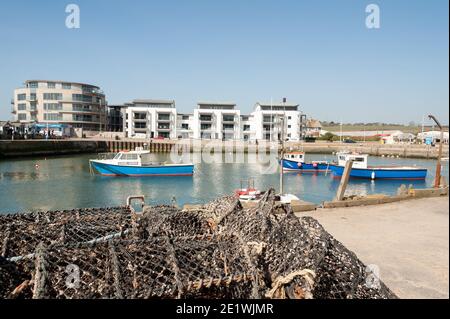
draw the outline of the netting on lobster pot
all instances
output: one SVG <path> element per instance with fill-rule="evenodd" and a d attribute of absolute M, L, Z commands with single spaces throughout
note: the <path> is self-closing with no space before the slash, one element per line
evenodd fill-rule
<path fill-rule="evenodd" d="M 134 231 L 135 238 L 144 239 L 156 236 L 164 236 L 166 235 L 170 237 L 183 236 L 191 236 L 211 233 L 213 225 L 210 220 L 204 218 L 202 212 L 196 211 L 184 211 L 173 207 L 169 207 L 165 210 L 160 207 L 153 207 L 146 209 L 145 213 L 140 218 L 137 224 L 137 231 Z"/>
<path fill-rule="evenodd" d="M 12 262 L 0 256 L 0 299 L 15 298 L 31 298 L 31 274 L 25 270 L 21 263 Z"/>
<path fill-rule="evenodd" d="M 37 213 L 19 214 L 0 219 L 0 250 L 1 256 L 8 258 L 33 254 L 38 244 L 42 243 L 46 246 L 58 244 L 72 244 L 97 240 L 104 240 L 105 238 L 123 235 L 131 227 L 133 216 L 128 208 L 124 207 L 112 207 L 114 208 L 92 209 L 82 209 L 78 210 L 41 213 Z"/>
<path fill-rule="evenodd" d="M 314 298 L 321 299 L 388 299 L 397 298 L 395 294 L 378 278 L 378 274 L 376 270 L 363 264 L 354 253 L 350 251 L 339 242 L 330 236 L 327 251 L 317 271 L 316 281 L 313 293 Z"/>
<path fill-rule="evenodd" d="M 258 206 L 254 208 L 244 210 L 237 207 L 226 214 L 221 220 L 218 226 L 218 231 L 222 233 L 234 234 L 242 238 L 245 242 L 254 241 L 266 241 L 271 231 L 273 224 L 271 216 L 274 206 L 275 198 L 273 190 L 268 190 L 260 201 Z"/>
<path fill-rule="evenodd" d="M 167 236 L 138 241 L 112 241 L 87 245 L 59 247 L 54 246 L 47 249 L 40 246 L 36 254 L 35 284 L 33 292 L 35 298 L 197 298 L 201 297 L 216 298 L 249 298 L 255 290 L 254 271 L 241 247 L 234 238 L 224 239 L 205 236 L 171 239 Z"/>
<path fill-rule="evenodd" d="M 174 244 L 174 251 L 179 271 L 179 277 L 183 285 L 183 292 L 182 297 L 187 298 L 257 298 L 260 281 L 260 275 L 252 261 L 246 248 L 239 239 L 234 236 L 222 235 L 218 236 L 198 236 L 195 238 L 176 238 L 173 240 Z"/>

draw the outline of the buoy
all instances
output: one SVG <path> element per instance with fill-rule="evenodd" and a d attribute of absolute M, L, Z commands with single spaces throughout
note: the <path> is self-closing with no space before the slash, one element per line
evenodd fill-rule
<path fill-rule="evenodd" d="M 39 169 L 39 164 L 35 164 L 35 168 L 38 169 Z"/>
<path fill-rule="evenodd" d="M 298 162 L 300 163 L 297 164 L 300 169 L 302 167 L 302 163 Z"/>
<path fill-rule="evenodd" d="M 317 168 L 318 164 L 317 163 L 313 163 L 313 167 L 316 168 Z"/>
<path fill-rule="evenodd" d="M 371 174 L 371 179 L 374 180 L 376 175 L 375 176 L 375 172 L 373 170 Z"/>

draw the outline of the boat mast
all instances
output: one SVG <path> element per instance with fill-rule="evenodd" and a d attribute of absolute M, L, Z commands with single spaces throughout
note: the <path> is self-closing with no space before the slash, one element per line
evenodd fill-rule
<path fill-rule="evenodd" d="M 286 99 L 284 97 L 283 102 L 283 114 L 280 120 L 281 120 L 281 132 L 280 136 L 281 140 L 280 162 L 281 165 L 280 170 L 280 195 L 283 195 L 284 191 L 284 186 L 283 188 L 284 180 L 284 171 L 283 167 L 284 153 L 284 133 L 285 113 L 285 103 Z"/>

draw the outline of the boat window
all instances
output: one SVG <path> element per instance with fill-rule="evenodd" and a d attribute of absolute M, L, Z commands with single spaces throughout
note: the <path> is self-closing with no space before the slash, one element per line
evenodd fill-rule
<path fill-rule="evenodd" d="M 366 160 L 362 157 L 356 157 L 354 160 L 354 161 L 359 162 L 363 162 Z"/>
<path fill-rule="evenodd" d="M 138 158 L 137 154 L 124 154 L 122 157 L 123 160 L 137 160 Z"/>
<path fill-rule="evenodd" d="M 346 160 L 345 156 L 339 156 L 339 160 L 343 160 L 342 161 Z"/>
<path fill-rule="evenodd" d="M 295 155 L 291 155 L 291 158 L 294 159 L 295 157 Z"/>
<path fill-rule="evenodd" d="M 118 160 L 121 156 L 123 154 L 119 153 L 115 155 L 114 158 L 116 160 Z"/>

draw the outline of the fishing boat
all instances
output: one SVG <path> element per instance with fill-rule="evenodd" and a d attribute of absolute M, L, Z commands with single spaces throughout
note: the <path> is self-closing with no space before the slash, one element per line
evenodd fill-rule
<path fill-rule="evenodd" d="M 306 172 L 326 172 L 329 168 L 329 162 L 325 161 L 317 161 L 305 162 L 305 152 L 286 152 L 283 157 L 283 170 L 287 171 Z"/>
<path fill-rule="evenodd" d="M 112 159 L 90 159 L 90 167 L 92 171 L 95 171 L 104 176 L 192 176 L 194 172 L 194 164 L 180 164 L 158 163 L 150 161 L 150 151 L 137 148 L 133 151 L 121 151 L 115 155 Z"/>
<path fill-rule="evenodd" d="M 244 185 L 245 181 L 241 180 L 239 189 L 235 190 L 235 196 L 242 202 L 255 202 L 259 201 L 264 193 L 255 187 L 255 184 L 254 179 L 248 179 L 247 181 L 247 185 L 246 187 L 242 186 Z"/>
<path fill-rule="evenodd" d="M 337 154 L 337 163 L 330 164 L 330 168 L 334 175 L 338 176 L 342 176 L 345 168 L 346 162 L 350 160 L 354 162 L 350 173 L 350 177 L 357 178 L 363 178 L 375 180 L 376 179 L 399 179 L 422 180 L 426 178 L 427 174 L 427 169 L 413 166 L 368 166 L 368 154 L 362 154 L 346 152 L 341 152 Z"/>

